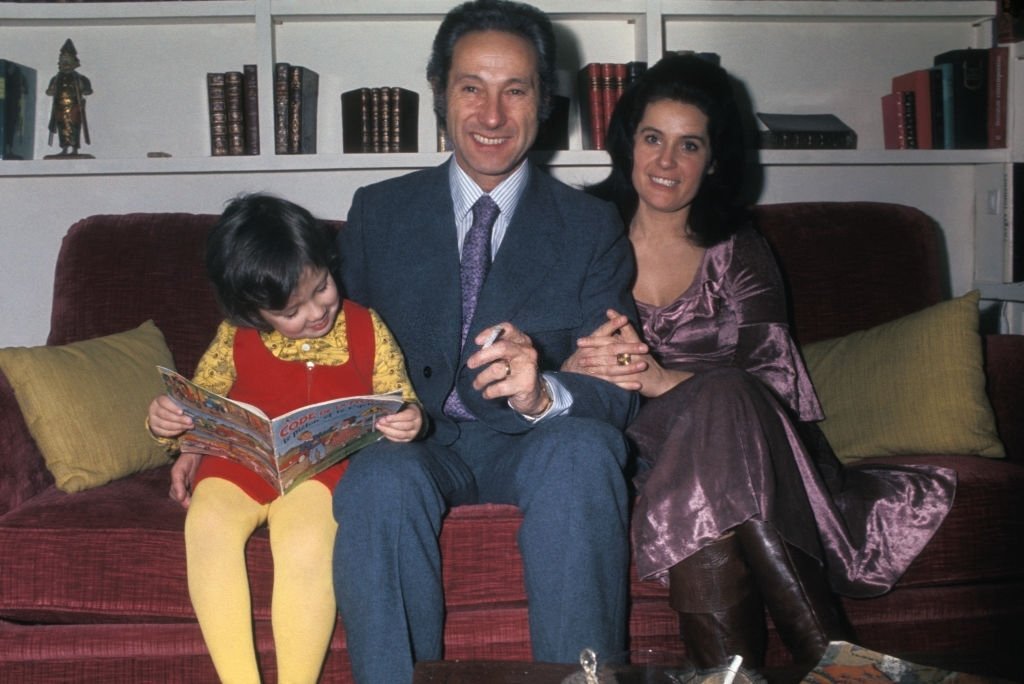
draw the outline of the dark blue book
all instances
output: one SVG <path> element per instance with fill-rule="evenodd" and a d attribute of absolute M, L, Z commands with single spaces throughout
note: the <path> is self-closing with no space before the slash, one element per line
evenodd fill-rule
<path fill-rule="evenodd" d="M 954 120 L 953 99 L 953 64 L 946 63 L 933 67 L 939 74 L 939 79 L 941 95 L 941 105 L 942 119 L 941 123 L 942 139 L 942 145 L 940 149 L 955 149 L 955 142 L 953 124 Z"/>
<path fill-rule="evenodd" d="M 952 65 L 953 133 L 953 147 L 957 149 L 980 149 L 988 147 L 987 109 L 988 93 L 988 70 L 989 54 L 987 49 L 966 48 L 947 51 L 934 57 L 934 65 L 948 64 Z"/>
<path fill-rule="evenodd" d="M 33 158 L 34 150 L 35 107 L 36 99 L 36 70 L 6 59 L 0 59 L 0 159 L 28 160 Z"/>
<path fill-rule="evenodd" d="M 760 140 L 762 149 L 855 149 L 857 145 L 857 136 L 855 131 L 833 114 L 787 114 L 756 112 L 757 116 L 767 129 L 761 132 Z"/>

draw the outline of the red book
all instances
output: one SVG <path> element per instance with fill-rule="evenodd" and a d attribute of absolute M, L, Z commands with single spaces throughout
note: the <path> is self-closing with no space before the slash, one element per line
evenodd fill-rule
<path fill-rule="evenodd" d="M 627 65 L 624 63 L 618 63 L 613 65 L 614 103 L 617 103 L 621 97 L 626 87 L 627 81 Z M 607 113 L 607 120 L 610 121 L 612 110 Z"/>
<path fill-rule="evenodd" d="M 617 92 L 615 84 L 615 65 L 611 63 L 601 63 L 601 78 L 602 110 L 603 118 L 601 143 L 599 149 L 605 149 L 605 144 L 604 137 L 607 131 L 609 122 L 617 97 Z"/>
<path fill-rule="evenodd" d="M 912 120 L 914 93 L 909 91 L 898 91 L 883 95 L 881 99 L 883 130 L 883 136 L 885 149 L 911 149 L 911 140 L 908 136 L 907 122 Z"/>
<path fill-rule="evenodd" d="M 1007 133 L 1008 53 L 1008 46 L 997 46 L 989 49 L 989 64 L 988 75 L 989 81 L 987 114 L 988 118 L 987 131 L 988 148 L 1007 148 Z"/>
<path fill-rule="evenodd" d="M 892 78 L 892 92 L 909 91 L 914 93 L 915 129 L 918 149 L 933 149 L 932 120 L 933 122 L 931 87 L 931 74 L 929 69 L 918 69 Z"/>
<path fill-rule="evenodd" d="M 597 63 L 589 63 L 580 70 L 578 77 L 579 107 L 581 122 L 581 130 L 584 149 L 604 149 L 604 123 L 601 64 Z"/>

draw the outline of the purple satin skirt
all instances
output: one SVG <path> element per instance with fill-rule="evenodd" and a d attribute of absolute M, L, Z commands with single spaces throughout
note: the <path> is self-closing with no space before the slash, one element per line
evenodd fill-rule
<path fill-rule="evenodd" d="M 665 394 L 647 401 L 627 432 L 640 456 L 640 470 L 635 480 L 639 494 L 631 522 L 639 577 L 666 581 L 666 570 L 750 518 L 772 522 L 786 541 L 824 562 L 835 591 L 850 597 L 869 597 L 889 591 L 937 530 L 952 505 L 956 484 L 955 471 L 933 466 L 903 467 L 865 464 L 845 467 L 836 459 L 816 424 L 795 422 L 767 387 L 748 373 L 733 367 L 702 371 Z"/>

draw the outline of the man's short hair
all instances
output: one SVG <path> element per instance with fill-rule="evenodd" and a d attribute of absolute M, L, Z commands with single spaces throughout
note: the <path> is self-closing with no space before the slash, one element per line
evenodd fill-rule
<path fill-rule="evenodd" d="M 433 91 L 434 111 L 440 125 L 446 128 L 446 93 L 455 45 L 460 38 L 469 33 L 480 31 L 501 31 L 522 37 L 532 45 L 536 53 L 539 82 L 539 103 L 538 118 L 541 123 L 550 115 L 552 96 L 555 85 L 556 44 L 554 30 L 550 20 L 544 12 L 530 5 L 510 0 L 471 0 L 451 10 L 446 16 L 436 34 L 427 68 L 427 77 Z"/>

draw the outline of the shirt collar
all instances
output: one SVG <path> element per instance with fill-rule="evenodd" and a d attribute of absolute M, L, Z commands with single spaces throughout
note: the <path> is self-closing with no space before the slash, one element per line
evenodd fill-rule
<path fill-rule="evenodd" d="M 500 216 L 507 221 L 511 218 L 525 189 L 530 176 L 530 166 L 525 159 L 512 173 L 489 193 L 484 193 L 453 158 L 449 168 L 449 179 L 455 216 L 458 220 L 465 217 L 470 213 L 475 202 L 484 194 L 489 194 L 501 210 Z"/>

